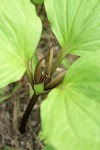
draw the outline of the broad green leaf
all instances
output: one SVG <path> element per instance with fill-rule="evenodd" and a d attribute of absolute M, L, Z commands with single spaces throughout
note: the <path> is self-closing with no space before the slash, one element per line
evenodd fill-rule
<path fill-rule="evenodd" d="M 33 3 L 37 4 L 41 4 L 45 1 L 43 0 L 31 0 Z"/>
<path fill-rule="evenodd" d="M 80 59 L 75 62 L 70 68 L 66 75 L 62 84 L 55 89 L 51 91 L 49 95 L 46 100 L 42 103 L 41 108 L 42 131 L 41 133 L 44 138 L 46 143 L 53 146 L 58 150 L 100 150 L 100 52 L 95 52 L 97 53 L 91 53 L 91 55 L 84 56 Z"/>
<path fill-rule="evenodd" d="M 29 62 L 31 60 L 35 50 L 40 37 L 41 31 L 41 23 L 39 18 L 38 18 L 34 7 L 29 0 L 0 0 L 0 88 L 3 87 L 12 82 L 19 80 L 25 72 Z"/>
<path fill-rule="evenodd" d="M 48 18 L 51 24 L 51 27 L 58 40 L 62 47 L 64 55 L 66 55 L 66 53 L 70 53 L 75 54 L 82 55 L 85 53 L 86 53 L 100 49 L 100 0 L 45 0 L 44 2 Z"/>
<path fill-rule="evenodd" d="M 48 145 L 44 147 L 45 148 L 41 150 L 57 150 L 55 149 L 51 146 Z"/>

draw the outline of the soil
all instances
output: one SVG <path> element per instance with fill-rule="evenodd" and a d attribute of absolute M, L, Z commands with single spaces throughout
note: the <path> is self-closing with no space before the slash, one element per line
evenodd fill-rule
<path fill-rule="evenodd" d="M 42 141 L 38 138 L 38 134 L 41 128 L 40 113 L 40 105 L 41 101 L 47 96 L 43 97 L 43 96 L 39 98 L 39 100 L 34 107 L 27 124 L 27 126 L 25 134 L 20 134 L 18 129 L 20 124 L 21 119 L 26 108 L 29 102 L 30 96 L 32 92 L 28 81 L 27 80 L 26 76 L 24 76 L 21 80 L 15 83 L 10 84 L 9 86 L 4 89 L 0 90 L 0 103 L 1 101 L 0 108 L 0 150 L 42 150 L 44 147 L 44 145 Z M 39 44 L 37 48 L 37 53 L 39 60 L 43 58 L 43 57 L 47 55 L 49 50 L 52 45 L 54 46 L 54 57 L 56 57 L 57 56 L 60 49 L 60 47 L 55 37 L 50 28 L 50 25 L 47 19 L 43 5 L 41 5 L 37 7 L 37 12 L 41 19 L 43 24 L 43 29 L 41 37 Z M 70 58 L 75 59 L 76 59 L 76 57 L 74 58 L 70 57 Z"/>

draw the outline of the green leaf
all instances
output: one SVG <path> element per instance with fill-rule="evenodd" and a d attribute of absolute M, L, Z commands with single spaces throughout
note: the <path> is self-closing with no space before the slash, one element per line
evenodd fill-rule
<path fill-rule="evenodd" d="M 37 4 L 41 4 L 45 1 L 43 0 L 31 0 L 33 3 Z"/>
<path fill-rule="evenodd" d="M 10 150 L 12 149 L 8 146 L 6 146 L 5 145 L 4 150 Z"/>
<path fill-rule="evenodd" d="M 51 27 L 58 40 L 62 47 L 64 55 L 66 55 L 66 53 L 70 53 L 75 54 L 82 55 L 85 53 L 86 53 L 100 49 L 100 6 L 100 0 L 45 0 L 44 2 L 48 18 L 51 24 Z"/>
<path fill-rule="evenodd" d="M 38 18 L 34 7 L 29 0 L 0 0 L 0 88 L 5 86 L 12 82 L 19 80 L 22 77 L 26 70 L 29 62 L 32 58 L 38 42 L 40 37 L 41 31 L 41 23 L 39 18 Z"/>
<path fill-rule="evenodd" d="M 44 87 L 43 83 L 39 84 L 34 85 L 34 90 L 35 88 L 36 93 L 43 93 L 44 91 Z"/>
<path fill-rule="evenodd" d="M 63 83 L 58 87 L 50 92 L 50 93 L 46 100 L 42 103 L 41 108 L 42 130 L 41 135 L 46 138 L 44 138 L 46 143 L 53 146 L 59 150 L 100 150 L 100 52 L 95 52 L 97 53 L 91 53 L 91 55 L 84 56 L 80 59 L 75 62 L 70 68 L 64 79 Z"/>
<path fill-rule="evenodd" d="M 52 147 L 53 146 L 46 145 L 48 146 L 45 146 L 43 150 L 57 150 Z"/>

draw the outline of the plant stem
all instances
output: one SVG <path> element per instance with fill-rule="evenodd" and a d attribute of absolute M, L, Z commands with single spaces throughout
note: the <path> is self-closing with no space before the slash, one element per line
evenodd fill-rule
<path fill-rule="evenodd" d="M 33 90 L 34 90 L 34 93 L 25 111 L 22 118 L 19 130 L 21 134 L 25 132 L 27 122 L 33 108 L 35 104 L 38 99 L 39 95 L 36 95 L 34 88 L 34 83 L 32 73 L 31 74 L 30 70 L 28 62 L 26 65 L 27 71 L 26 70 L 27 77 L 31 85 Z"/>
<path fill-rule="evenodd" d="M 25 132 L 27 122 L 31 112 L 35 104 L 38 99 L 39 95 L 37 95 L 34 93 L 26 109 L 22 119 L 21 122 L 19 130 L 21 134 Z"/>
<path fill-rule="evenodd" d="M 65 51 L 61 50 L 57 58 L 54 63 L 51 71 L 51 76 L 53 74 L 62 61 L 67 54 L 63 52 Z"/>

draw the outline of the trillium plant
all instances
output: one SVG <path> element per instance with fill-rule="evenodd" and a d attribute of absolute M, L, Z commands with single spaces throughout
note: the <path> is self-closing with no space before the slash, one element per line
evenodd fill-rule
<path fill-rule="evenodd" d="M 32 0 L 33 2 L 29 0 L 0 0 L 0 88 L 4 87 L 11 83 L 21 79 L 26 72 L 26 74 L 34 92 L 34 93 L 27 107 L 22 119 L 21 124 L 19 129 L 21 133 L 25 133 L 26 124 L 30 114 L 39 96 L 43 94 L 48 94 L 47 98 L 41 103 L 41 109 L 40 113 L 41 119 L 41 126 L 40 137 L 46 145 L 50 145 L 56 150 L 100 150 L 100 0 L 44 0 L 44 3 L 45 8 L 49 22 L 50 22 L 51 28 L 57 39 L 62 49 L 55 60 L 53 56 L 54 50 L 51 46 L 49 53 L 46 57 L 41 60 L 37 60 L 36 50 L 41 34 L 42 29 L 42 25 L 40 19 L 36 13 L 35 7 L 33 3 L 41 3 L 43 2 L 43 0 Z M 74 63 L 63 70 L 56 75 L 53 75 L 59 66 L 68 54 L 71 54 L 79 56 L 78 60 Z"/>

